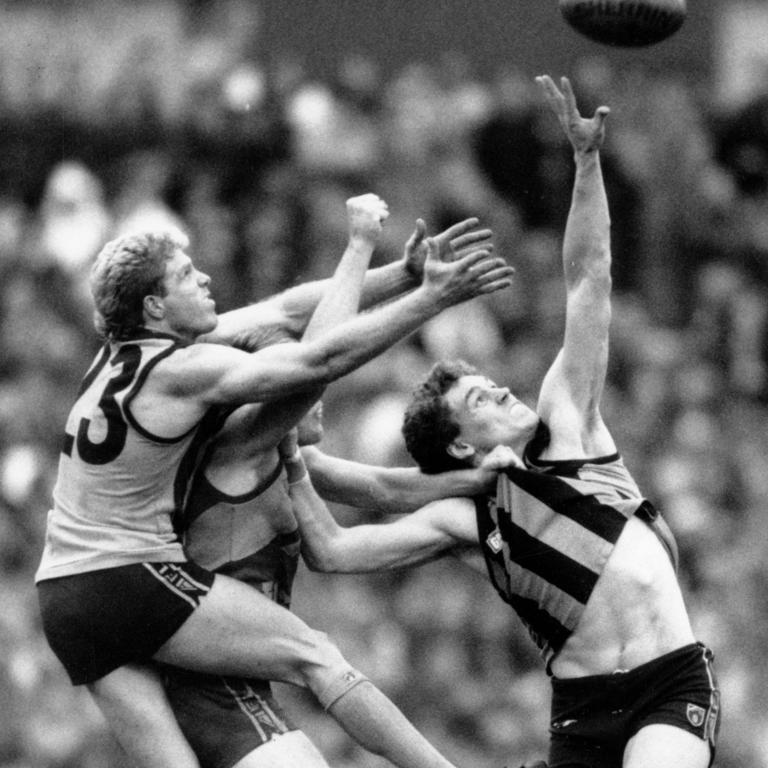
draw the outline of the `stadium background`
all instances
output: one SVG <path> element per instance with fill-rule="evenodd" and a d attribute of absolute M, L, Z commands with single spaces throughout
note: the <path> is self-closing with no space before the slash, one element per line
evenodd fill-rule
<path fill-rule="evenodd" d="M 651 49 L 630 52 L 597 47 L 578 37 L 559 20 L 555 0 L 439 0 L 315 0 L 103 2 L 0 2 L 0 657 L 0 765 L 15 768 L 98 768 L 122 763 L 87 695 L 71 688 L 41 635 L 32 578 L 38 560 L 64 416 L 95 347 L 85 280 L 89 261 L 107 236 L 139 222 L 175 220 L 190 232 L 196 259 L 211 275 L 220 309 L 255 300 L 300 280 L 328 275 L 345 242 L 344 199 L 369 189 L 385 197 L 392 211 L 376 260 L 395 260 L 418 215 L 433 229 L 475 213 L 496 230 L 498 249 L 518 268 L 514 290 L 445 314 L 388 354 L 328 389 L 326 450 L 365 462 L 404 463 L 399 416 L 412 384 L 437 357 L 459 355 L 508 380 L 529 401 L 562 336 L 562 302 L 558 254 L 571 183 L 569 151 L 530 82 L 540 72 L 570 75 L 585 111 L 605 102 L 613 107 L 604 157 L 613 217 L 616 298 L 605 412 L 630 467 L 650 497 L 665 511 L 684 554 L 681 577 L 697 633 L 716 653 L 725 706 L 719 768 L 759 768 L 768 764 L 768 618 L 765 520 L 768 491 L 768 341 L 765 300 L 768 251 L 768 13 L 763 2 L 691 0 L 689 20 L 677 37 Z M 497 768 L 545 754 L 548 688 L 533 646 L 485 580 L 448 561 L 411 571 L 368 577 L 331 577 L 301 571 L 295 591 L 295 611 L 336 638 L 346 655 L 382 687 L 457 765 Z M 281 685 L 280 695 L 336 768 L 381 765 L 358 751 L 308 697 Z M 338 507 L 341 520 L 361 519 Z"/>

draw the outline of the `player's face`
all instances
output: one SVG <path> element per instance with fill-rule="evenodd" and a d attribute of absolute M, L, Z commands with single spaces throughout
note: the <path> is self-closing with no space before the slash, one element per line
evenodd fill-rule
<path fill-rule="evenodd" d="M 321 442 L 323 436 L 322 407 L 322 401 L 318 401 L 304 416 L 298 425 L 298 441 L 299 445 L 313 445 Z"/>
<path fill-rule="evenodd" d="M 534 435 L 538 422 L 538 416 L 534 411 L 512 395 L 508 388 L 498 386 L 483 375 L 465 375 L 460 378 L 444 397 L 460 430 L 458 440 L 470 446 L 482 454 L 486 453 L 501 444 L 520 450 Z"/>
<path fill-rule="evenodd" d="M 192 339 L 199 335 L 210 332 L 215 329 L 218 321 L 215 303 L 210 294 L 209 286 L 210 280 L 209 276 L 196 269 L 189 256 L 182 249 L 177 249 L 176 254 L 166 263 L 165 285 L 167 293 L 162 299 L 165 310 L 165 318 L 172 331 L 183 337 Z"/>

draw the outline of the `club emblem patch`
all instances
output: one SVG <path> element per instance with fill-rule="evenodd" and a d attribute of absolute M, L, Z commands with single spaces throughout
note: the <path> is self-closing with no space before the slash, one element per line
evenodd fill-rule
<path fill-rule="evenodd" d="M 699 727 L 704 723 L 706 712 L 703 707 L 688 703 L 686 709 L 686 716 L 691 725 L 695 727 Z"/>
<path fill-rule="evenodd" d="M 496 554 L 500 552 L 502 548 L 502 538 L 499 530 L 496 529 L 487 537 L 486 542 L 487 546 Z"/>

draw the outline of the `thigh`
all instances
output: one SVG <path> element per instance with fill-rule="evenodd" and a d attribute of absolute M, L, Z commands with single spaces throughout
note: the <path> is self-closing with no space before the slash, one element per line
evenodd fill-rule
<path fill-rule="evenodd" d="M 329 654 L 338 654 L 338 662 L 343 664 L 343 658 L 322 634 L 312 629 L 287 609 L 278 605 L 253 588 L 229 577 L 217 575 L 210 591 L 197 608 L 153 657 L 157 660 L 199 672 L 283 681 L 302 686 L 306 686 L 306 669 L 329 664 Z"/>
<path fill-rule="evenodd" d="M 261 681 L 221 677 L 168 668 L 165 683 L 171 705 L 182 730 L 196 754 L 203 768 L 230 768 L 248 754 L 296 729 L 273 696 L 269 683 Z"/>
<path fill-rule="evenodd" d="M 302 731 L 293 731 L 277 738 L 252 751 L 232 767 L 235 768 L 295 768 L 299 765 L 303 768 L 329 768 L 327 763 L 320 752 Z"/>
<path fill-rule="evenodd" d="M 95 571 L 44 581 L 38 585 L 41 614 L 46 638 L 75 685 L 90 683 L 127 664 L 145 663 L 196 609 L 207 593 L 214 580 L 214 575 L 190 562 L 176 563 L 140 563 Z"/>
<path fill-rule="evenodd" d="M 623 768 L 705 768 L 709 765 L 711 756 L 709 743 L 691 733 L 675 726 L 663 724 L 653 724 L 644 727 L 629 740 L 624 755 Z"/>
<path fill-rule="evenodd" d="M 103 715 L 116 739 L 138 768 L 199 768 L 199 763 L 185 738 L 171 709 L 158 674 L 150 666 L 126 665 L 86 686 Z"/>

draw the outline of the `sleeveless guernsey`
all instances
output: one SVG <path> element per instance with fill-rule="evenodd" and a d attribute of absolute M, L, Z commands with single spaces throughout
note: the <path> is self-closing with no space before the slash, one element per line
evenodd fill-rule
<path fill-rule="evenodd" d="M 483 497 L 476 499 L 479 538 L 492 583 L 500 595 L 519 615 L 548 665 L 577 626 L 587 602 L 628 519 L 635 515 L 651 526 L 662 542 L 676 566 L 677 553 L 673 537 L 650 502 L 644 499 L 618 454 L 588 460 L 539 462 L 525 455 L 526 469 L 511 467 L 499 475 L 495 498 Z"/>
<path fill-rule="evenodd" d="M 213 408 L 197 426 L 177 438 L 158 437 L 134 420 L 129 408 L 153 367 L 182 346 L 177 338 L 170 335 L 144 331 L 141 336 L 125 341 L 107 342 L 85 376 L 67 422 L 56 484 L 53 493 L 53 507 L 49 513 L 43 554 L 36 581 L 141 562 L 184 562 L 186 558 L 171 522 L 175 512 L 180 507 L 195 458 L 224 418 L 225 409 Z"/>
<path fill-rule="evenodd" d="M 183 519 L 185 548 L 190 558 L 203 567 L 238 579 L 255 587 L 268 597 L 282 606 L 289 609 L 292 588 L 300 553 L 300 537 L 293 513 L 282 463 L 278 462 L 274 471 L 251 492 L 233 497 L 215 488 L 206 478 L 203 471 L 198 472 L 191 488 Z"/>

